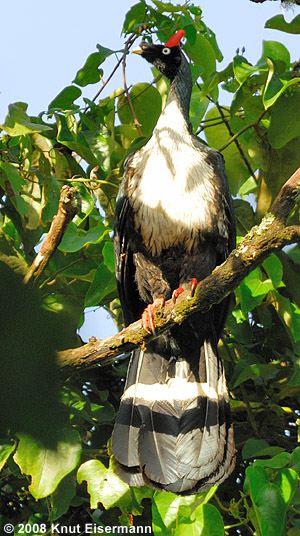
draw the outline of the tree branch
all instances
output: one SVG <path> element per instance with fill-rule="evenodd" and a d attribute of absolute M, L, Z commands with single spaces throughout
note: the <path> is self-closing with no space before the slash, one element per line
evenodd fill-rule
<path fill-rule="evenodd" d="M 300 226 L 286 226 L 286 222 L 291 210 L 300 194 L 300 167 L 288 180 L 283 186 L 273 204 L 270 213 L 265 216 L 259 226 L 253 227 L 240 243 L 237 249 L 233 251 L 222 265 L 217 267 L 209 276 L 199 283 L 192 298 L 187 290 L 179 296 L 175 305 L 172 300 L 167 301 L 164 309 L 155 313 L 156 336 L 176 324 L 181 324 L 185 319 L 196 311 L 204 313 L 213 305 L 219 303 L 234 290 L 251 271 L 260 264 L 273 252 L 281 249 L 286 245 L 300 241 Z M 79 348 L 63 351 L 58 354 L 58 365 L 65 374 L 107 364 L 114 358 L 121 354 L 126 353 L 139 346 L 144 347 L 154 337 L 143 329 L 141 321 L 137 321 L 116 335 L 102 340 L 93 340 Z"/>
<path fill-rule="evenodd" d="M 67 227 L 70 222 L 76 214 L 78 209 L 76 197 L 76 188 L 64 185 L 61 190 L 58 210 L 52 221 L 48 234 L 39 252 L 35 258 L 26 275 L 24 278 L 24 283 L 27 283 L 33 276 L 36 280 L 44 269 L 45 269 L 60 243 Z"/>

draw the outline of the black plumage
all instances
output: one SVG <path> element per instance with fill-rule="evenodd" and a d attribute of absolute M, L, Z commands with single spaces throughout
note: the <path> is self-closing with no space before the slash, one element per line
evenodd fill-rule
<path fill-rule="evenodd" d="M 189 108 L 192 85 L 190 67 L 179 46 L 155 45 L 143 42 L 135 51 L 140 54 L 170 80 L 170 89 L 166 106 L 148 143 L 129 157 L 116 205 L 115 234 L 116 275 L 125 326 L 138 319 L 147 305 L 159 297 L 170 298 L 177 287 L 189 288 L 192 277 L 201 280 L 211 273 L 215 266 L 223 262 L 235 245 L 235 229 L 233 209 L 222 157 L 217 151 L 204 145 L 193 135 L 189 119 Z M 182 324 L 157 337 L 144 350 L 137 350 L 132 353 L 124 391 L 112 438 L 112 449 L 120 476 L 131 485 L 139 486 L 145 483 L 154 488 L 182 494 L 196 493 L 224 480 L 234 468 L 234 445 L 229 403 L 223 367 L 218 354 L 217 345 L 227 315 L 228 299 L 220 304 L 213 307 L 205 315 L 196 313 Z"/>

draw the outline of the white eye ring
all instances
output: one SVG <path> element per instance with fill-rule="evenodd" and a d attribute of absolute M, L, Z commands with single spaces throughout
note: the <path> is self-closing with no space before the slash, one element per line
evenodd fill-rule
<path fill-rule="evenodd" d="M 171 53 L 171 49 L 167 47 L 165 47 L 162 49 L 162 53 L 165 55 L 169 55 Z"/>

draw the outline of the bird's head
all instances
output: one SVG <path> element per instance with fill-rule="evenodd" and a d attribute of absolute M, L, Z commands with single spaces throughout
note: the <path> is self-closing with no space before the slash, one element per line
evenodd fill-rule
<path fill-rule="evenodd" d="M 184 30 L 178 30 L 165 45 L 156 45 L 146 42 L 141 42 L 139 46 L 132 50 L 133 53 L 139 54 L 149 62 L 153 64 L 161 73 L 171 80 L 175 78 L 181 64 L 183 56 L 179 44 L 184 34 Z"/>

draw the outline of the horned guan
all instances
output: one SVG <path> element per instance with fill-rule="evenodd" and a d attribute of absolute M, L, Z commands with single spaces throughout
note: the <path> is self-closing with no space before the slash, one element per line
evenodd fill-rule
<path fill-rule="evenodd" d="M 233 208 L 222 156 L 218 151 L 203 144 L 193 135 L 189 115 L 192 80 L 190 66 L 179 45 L 184 30 L 179 30 L 164 46 L 143 42 L 134 51 L 155 66 L 170 82 L 168 99 L 151 138 L 143 147 L 128 157 L 123 181 L 117 198 L 115 224 L 115 252 L 117 284 L 125 325 L 139 319 L 144 310 L 145 326 L 152 329 L 153 309 L 148 309 L 151 303 L 162 305 L 159 299 L 169 299 L 176 288 L 188 289 L 195 277 L 199 282 L 210 274 L 215 267 L 223 262 L 235 245 L 235 224 Z M 223 366 L 218 353 L 217 345 L 228 311 L 228 298 L 220 304 L 214 306 L 205 314 L 195 313 L 181 324 L 154 338 L 145 349 L 135 350 L 131 355 L 125 387 L 112 437 L 112 449 L 120 477 L 133 487 L 143 485 L 184 495 L 201 492 L 214 484 L 220 483 L 233 471 L 235 455 L 229 400 Z"/>

